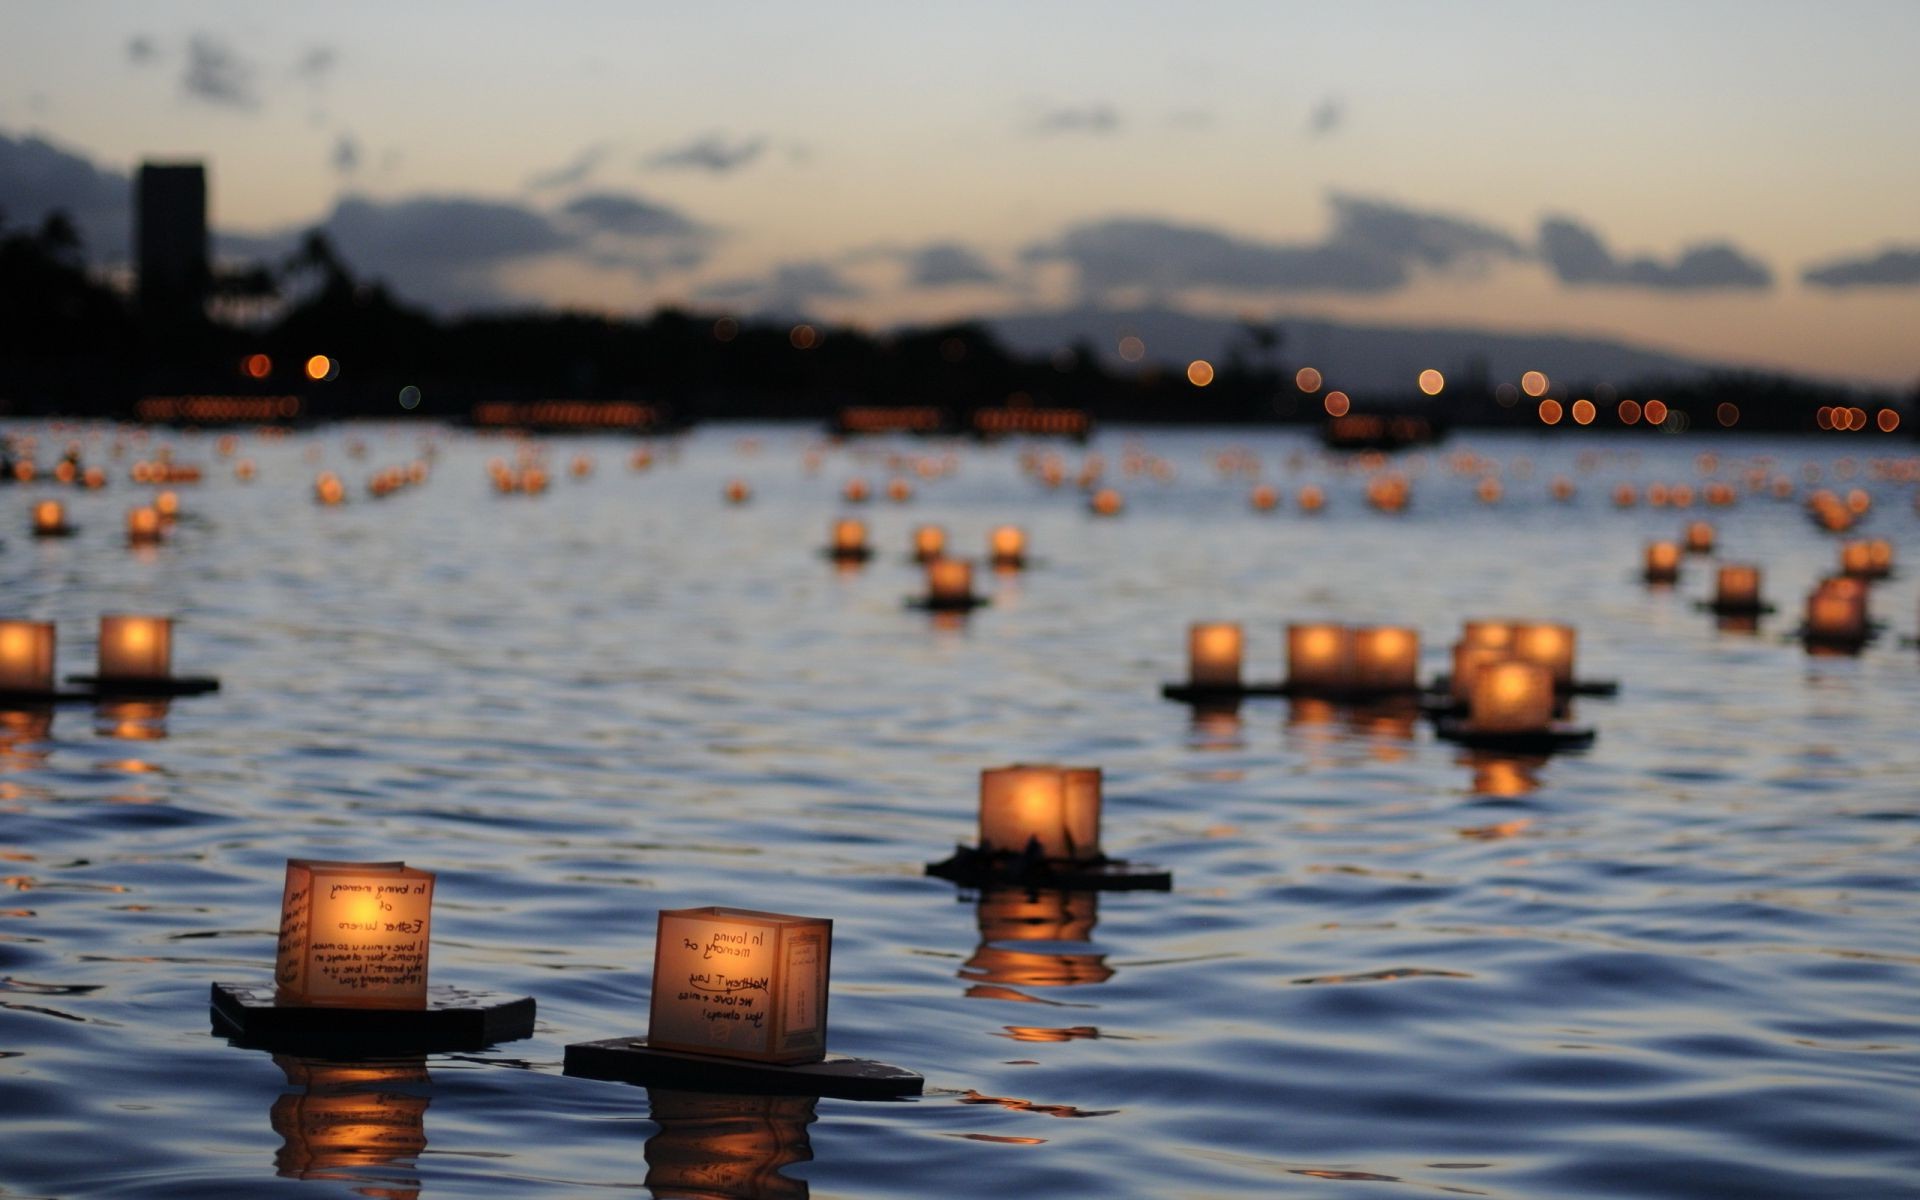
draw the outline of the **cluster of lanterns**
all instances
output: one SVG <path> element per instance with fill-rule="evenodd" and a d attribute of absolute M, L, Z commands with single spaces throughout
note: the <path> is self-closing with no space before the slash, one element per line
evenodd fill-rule
<path fill-rule="evenodd" d="M 87 681 L 99 686 L 164 684 L 171 679 L 173 619 L 158 615 L 110 614 L 99 617 L 96 674 Z M 0 619 L 0 694 L 53 698 L 56 692 L 55 662 L 56 632 L 55 623 L 22 619 Z"/>

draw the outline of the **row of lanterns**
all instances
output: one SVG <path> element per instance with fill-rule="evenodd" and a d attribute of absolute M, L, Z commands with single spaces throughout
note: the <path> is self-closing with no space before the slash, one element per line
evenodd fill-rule
<path fill-rule="evenodd" d="M 154 615 L 112 614 L 99 617 L 96 677 L 100 684 L 165 681 L 171 677 L 173 619 Z M 0 619 L 0 693 L 41 695 L 55 692 L 55 623 L 20 619 Z"/>

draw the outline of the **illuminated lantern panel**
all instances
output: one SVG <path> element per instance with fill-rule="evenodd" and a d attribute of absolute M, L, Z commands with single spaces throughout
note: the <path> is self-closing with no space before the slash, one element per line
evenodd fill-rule
<path fill-rule="evenodd" d="M 157 509 L 149 506 L 140 506 L 128 510 L 126 520 L 127 534 L 129 542 L 139 544 L 159 542 L 162 536 L 161 516 Z"/>
<path fill-rule="evenodd" d="M 57 534 L 67 529 L 63 505 L 58 500 L 43 500 L 36 503 L 33 510 L 33 531 L 37 534 Z"/>
<path fill-rule="evenodd" d="M 376 863 L 289 859 L 287 866 L 276 968 L 276 1002 L 281 1004 L 373 1008 L 422 1008 L 426 1005 L 431 906 L 435 875 L 397 862 Z"/>
<path fill-rule="evenodd" d="M 850 518 L 836 520 L 832 528 L 831 539 L 831 549 L 835 554 L 846 555 L 860 554 L 867 551 L 867 529 L 863 521 Z"/>
<path fill-rule="evenodd" d="M 105 615 L 100 618 L 96 673 L 100 680 L 163 680 L 170 677 L 172 620 L 164 616 L 123 615 Z"/>
<path fill-rule="evenodd" d="M 965 602 L 972 596 L 972 565 L 970 560 L 939 558 L 928 561 L 925 565 L 928 601 L 936 605 Z"/>
<path fill-rule="evenodd" d="M 1330 623 L 1294 623 L 1287 627 L 1288 679 L 1291 684 L 1309 687 L 1335 688 L 1348 686 L 1352 672 L 1352 634 L 1346 627 Z"/>
<path fill-rule="evenodd" d="M 1810 637 L 1838 640 L 1863 640 L 1867 634 L 1868 620 L 1865 590 L 1855 580 L 1829 579 L 1821 582 L 1809 597 L 1806 616 L 1806 632 Z M 1853 587 L 1835 586 L 1852 582 Z"/>
<path fill-rule="evenodd" d="M 989 542 L 992 560 L 996 565 L 1017 566 L 1023 564 L 1026 541 L 1024 531 L 1017 526 L 1003 525 L 994 528 L 990 533 Z"/>
<path fill-rule="evenodd" d="M 1476 645 L 1463 641 L 1456 644 L 1453 649 L 1453 665 L 1450 690 L 1454 702 L 1464 704 L 1469 701 L 1473 683 L 1483 666 L 1507 657 L 1507 649 Z"/>
<path fill-rule="evenodd" d="M 1537 664 L 1516 659 L 1502 659 L 1483 665 L 1477 673 L 1470 691 L 1468 724 L 1476 731 L 1502 733 L 1543 732 L 1550 726 L 1554 697 L 1552 678 L 1547 669 Z"/>
<path fill-rule="evenodd" d="M 1119 514 L 1124 506 L 1124 501 L 1117 489 L 1103 488 L 1094 493 L 1090 501 L 1090 508 L 1096 515 L 1111 516 Z"/>
<path fill-rule="evenodd" d="M 1670 583 L 1678 579 L 1681 554 L 1678 544 L 1667 541 L 1657 541 L 1646 544 L 1645 553 L 1645 565 L 1644 576 L 1649 582 Z"/>
<path fill-rule="evenodd" d="M 1360 688 L 1386 690 L 1416 690 L 1420 640 L 1416 630 L 1400 627 L 1360 627 L 1352 631 L 1353 661 L 1353 683 Z"/>
<path fill-rule="evenodd" d="M 1870 573 L 1878 577 L 1883 577 L 1891 573 L 1893 565 L 1893 547 L 1891 542 L 1885 539 L 1872 539 L 1867 544 L 1868 561 Z"/>
<path fill-rule="evenodd" d="M 923 562 L 940 557 L 944 552 L 947 540 L 945 530 L 938 525 L 920 525 L 913 532 L 913 551 L 916 558 Z"/>
<path fill-rule="evenodd" d="M 0 620 L 0 692 L 51 692 L 54 687 L 55 628 L 54 623 L 23 620 Z"/>
<path fill-rule="evenodd" d="M 1577 631 L 1569 625 L 1550 623 L 1530 623 L 1516 627 L 1512 650 L 1515 657 L 1534 663 L 1547 669 L 1556 688 L 1566 688 L 1572 684 L 1577 643 Z"/>
<path fill-rule="evenodd" d="M 1725 564 L 1720 567 L 1716 580 L 1715 605 L 1725 608 L 1751 608 L 1759 606 L 1761 574 L 1759 567 L 1751 564 Z"/>
<path fill-rule="evenodd" d="M 1477 619 L 1463 622 L 1461 643 L 1475 647 L 1498 650 L 1505 650 L 1511 647 L 1518 622 L 1502 619 Z"/>
<path fill-rule="evenodd" d="M 825 1055 L 832 924 L 830 920 L 716 906 L 659 912 L 648 1038 L 650 1047 L 774 1063 L 819 1062 Z"/>
<path fill-rule="evenodd" d="M 1191 624 L 1189 632 L 1189 682 L 1196 687 L 1238 687 L 1240 683 L 1243 653 L 1243 631 L 1238 623 L 1211 622 Z"/>
<path fill-rule="evenodd" d="M 1064 768 L 1052 765 L 1015 765 L 982 770 L 980 784 L 980 850 L 987 853 L 1004 852 L 1023 854 L 1035 849 L 1040 857 L 1053 860 L 1088 861 L 1100 858 L 1099 835 L 1102 796 L 1101 775 L 1098 768 Z"/>
<path fill-rule="evenodd" d="M 1715 545 L 1715 528 L 1710 522 L 1696 521 L 1688 524 L 1685 533 L 1685 545 L 1688 553 L 1701 554 L 1711 553 Z"/>

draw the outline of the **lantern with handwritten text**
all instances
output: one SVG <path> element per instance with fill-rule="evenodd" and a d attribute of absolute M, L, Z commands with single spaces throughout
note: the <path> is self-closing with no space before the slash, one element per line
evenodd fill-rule
<path fill-rule="evenodd" d="M 716 906 L 659 912 L 647 1045 L 654 1048 L 780 1064 L 818 1063 L 825 1055 L 832 924 L 830 920 Z"/>
<path fill-rule="evenodd" d="M 430 920 L 435 874 L 396 862 L 352 862 L 292 859 L 287 862 L 275 980 L 277 1004 L 366 1008 L 422 1008 L 426 1006 Z"/>
<path fill-rule="evenodd" d="M 1418 690 L 1417 675 L 1420 642 L 1417 630 L 1402 627 L 1380 626 L 1376 627 L 1359 627 L 1352 630 L 1352 685 L 1358 689 L 1378 692 Z"/>
<path fill-rule="evenodd" d="M 117 614 L 100 617 L 97 657 L 97 676 L 101 682 L 124 681 L 151 682 L 169 679 L 171 669 L 172 618 L 146 615 Z"/>
<path fill-rule="evenodd" d="M 0 621 L 0 693 L 50 693 L 54 688 L 55 626 L 52 622 L 9 619 Z"/>
<path fill-rule="evenodd" d="M 1352 631 L 1341 624 L 1323 623 L 1294 623 L 1287 626 L 1288 683 L 1294 687 L 1316 689 L 1337 689 L 1349 686 L 1352 672 Z"/>
<path fill-rule="evenodd" d="M 1238 688 L 1240 684 L 1243 652 L 1243 630 L 1237 622 L 1199 622 L 1191 624 L 1189 632 L 1189 685 L 1199 688 Z"/>
<path fill-rule="evenodd" d="M 1477 733 L 1533 733 L 1546 731 L 1551 724 L 1555 691 L 1550 671 L 1539 664 L 1518 659 L 1503 659 L 1483 665 L 1475 675 L 1469 698 L 1468 728 Z"/>
<path fill-rule="evenodd" d="M 1099 768 L 1071 768 L 1052 765 L 1020 764 L 982 770 L 980 782 L 979 817 L 980 850 L 987 853 L 1026 854 L 1049 860 L 1092 862 L 1101 856 L 1099 841 L 1103 779 Z"/>

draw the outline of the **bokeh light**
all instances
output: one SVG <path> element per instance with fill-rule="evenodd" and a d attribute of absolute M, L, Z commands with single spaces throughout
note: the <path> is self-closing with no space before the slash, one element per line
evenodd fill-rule
<path fill-rule="evenodd" d="M 1441 372 L 1435 369 L 1429 368 L 1422 371 L 1418 378 L 1418 386 L 1421 392 L 1429 396 L 1438 396 L 1445 387 L 1445 379 Z"/>

